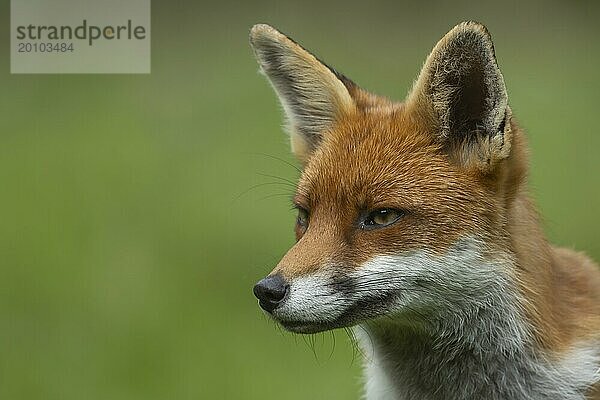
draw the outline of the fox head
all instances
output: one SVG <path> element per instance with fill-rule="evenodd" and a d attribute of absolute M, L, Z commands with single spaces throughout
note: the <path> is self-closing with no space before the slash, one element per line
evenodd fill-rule
<path fill-rule="evenodd" d="M 520 189 L 525 173 L 522 139 L 511 116 L 504 80 L 497 63 L 491 38 L 485 27 L 472 21 L 458 25 L 443 37 L 433 49 L 404 102 L 395 102 L 369 93 L 341 74 L 325 64 L 292 40 L 268 25 L 256 25 L 251 30 L 250 41 L 262 71 L 269 80 L 283 105 L 293 152 L 303 166 L 293 201 L 298 213 L 295 229 L 297 241 L 270 274 L 255 286 L 254 291 L 262 307 L 287 329 L 295 332 L 310 333 L 366 322 L 390 315 L 405 316 L 407 323 L 418 324 L 419 317 L 456 307 L 471 295 L 486 290 L 492 280 L 505 279 L 510 273 L 501 261 L 512 245 L 506 231 L 509 206 Z"/>

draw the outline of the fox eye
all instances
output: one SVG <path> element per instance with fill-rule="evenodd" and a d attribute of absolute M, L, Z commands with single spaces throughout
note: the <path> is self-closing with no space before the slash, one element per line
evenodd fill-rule
<path fill-rule="evenodd" d="M 369 213 L 362 223 L 362 227 L 366 229 L 373 229 L 388 226 L 394 223 L 404 216 L 405 213 L 403 211 L 395 209 L 379 209 Z"/>
<path fill-rule="evenodd" d="M 308 211 L 302 208 L 298 208 L 297 225 L 305 229 L 308 225 L 309 214 Z"/>

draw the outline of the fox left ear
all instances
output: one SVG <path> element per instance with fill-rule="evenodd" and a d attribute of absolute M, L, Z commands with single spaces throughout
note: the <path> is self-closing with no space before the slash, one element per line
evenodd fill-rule
<path fill-rule="evenodd" d="M 251 29 L 250 42 L 263 72 L 270 81 L 278 96 L 286 114 L 293 153 L 302 161 L 306 162 L 325 134 L 339 119 L 356 109 L 356 105 L 341 76 L 320 61 L 313 55 L 285 35 L 268 25 L 258 24 Z"/>
<path fill-rule="evenodd" d="M 503 77 L 498 67 L 490 34 L 483 25 L 473 22 L 465 22 L 456 26 L 439 41 L 427 59 L 417 80 L 406 101 L 407 107 L 420 116 L 424 117 L 451 158 L 463 166 L 474 166 L 484 171 L 491 171 L 495 164 L 509 155 L 511 138 L 510 129 L 510 110 L 508 106 L 508 99 Z"/>

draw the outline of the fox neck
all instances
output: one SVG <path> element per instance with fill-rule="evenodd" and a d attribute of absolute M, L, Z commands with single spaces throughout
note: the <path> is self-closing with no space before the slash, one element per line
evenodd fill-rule
<path fill-rule="evenodd" d="M 552 366 L 542 354 L 537 354 L 531 344 L 509 336 L 500 337 L 513 329 L 506 324 L 495 331 L 493 321 L 499 322 L 500 314 L 483 310 L 478 315 L 481 319 L 479 325 L 467 320 L 462 327 L 453 327 L 444 332 L 437 332 L 437 336 L 395 326 L 393 321 L 358 328 L 358 335 L 365 351 L 366 363 L 366 399 L 372 400 L 413 399 L 445 400 L 468 399 L 531 399 L 535 398 L 584 400 L 583 394 L 590 383 L 594 381 L 593 371 L 586 367 L 595 362 L 595 354 L 589 350 L 579 349 L 567 355 L 567 360 Z"/>
<path fill-rule="evenodd" d="M 439 307 L 429 307 L 425 313 L 400 314 L 375 320 L 364 324 L 357 329 L 366 360 L 366 392 L 368 400 L 399 399 L 470 399 L 475 398 L 498 399 L 583 399 L 583 392 L 595 378 L 582 366 L 596 362 L 596 354 L 585 349 L 573 350 L 577 354 L 569 354 L 565 359 L 573 362 L 557 361 L 551 364 L 547 353 L 539 345 L 536 326 L 531 323 L 517 282 L 513 275 L 523 261 L 518 259 L 515 253 L 500 255 L 494 260 L 482 258 L 468 244 L 462 243 L 455 251 L 455 259 L 460 258 L 466 261 L 465 274 L 470 267 L 487 273 L 484 291 L 477 283 L 483 277 L 464 281 L 464 291 L 452 296 L 458 286 L 445 293 Z"/>
<path fill-rule="evenodd" d="M 526 351 L 527 343 L 527 333 L 517 309 L 515 299 L 506 293 L 506 280 L 499 276 L 491 280 L 485 293 L 481 293 L 479 298 L 460 296 L 443 300 L 452 302 L 442 309 L 431 311 L 425 316 L 414 315 L 406 316 L 402 315 L 372 321 L 359 328 L 358 335 L 361 339 L 367 361 L 367 380 L 366 384 L 368 399 L 425 398 L 453 399 L 458 398 L 485 398 L 471 392 L 485 388 L 484 383 L 500 372 L 491 369 L 500 368 L 505 369 L 506 365 L 518 363 Z M 466 391 L 463 397 L 447 391 Z M 423 388 L 429 388 L 432 393 L 425 393 Z M 473 379 L 481 380 L 478 385 Z"/>

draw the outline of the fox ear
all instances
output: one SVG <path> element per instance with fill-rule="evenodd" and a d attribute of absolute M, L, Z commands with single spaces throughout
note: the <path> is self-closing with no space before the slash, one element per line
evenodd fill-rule
<path fill-rule="evenodd" d="M 356 106 L 348 90 L 336 73 L 299 45 L 286 36 L 270 26 L 259 23 L 252 28 L 250 34 L 250 42 L 262 70 L 273 86 L 283 106 L 287 119 L 293 153 L 302 161 L 306 161 L 319 142 L 322 136 L 335 122 L 341 116 L 354 110 Z"/>
<path fill-rule="evenodd" d="M 498 161 L 507 157 L 510 151 L 510 111 L 503 77 L 498 67 L 490 34 L 483 25 L 473 22 L 463 22 L 455 27 L 440 40 L 429 55 L 413 88 L 407 99 L 407 106 L 427 119 L 441 143 L 451 157 L 462 165 L 475 166 L 482 170 L 490 171 Z"/>

